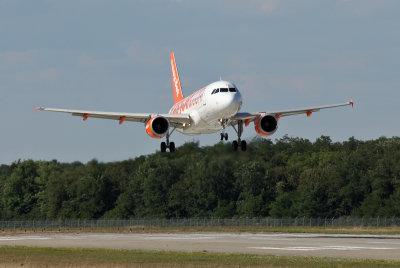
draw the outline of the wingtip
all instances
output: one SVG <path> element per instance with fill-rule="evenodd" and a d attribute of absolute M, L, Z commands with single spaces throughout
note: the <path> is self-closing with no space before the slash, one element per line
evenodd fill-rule
<path fill-rule="evenodd" d="M 34 106 L 34 110 L 36 113 L 37 109 L 37 106 L 35 104 Z"/>
<path fill-rule="evenodd" d="M 350 103 L 353 109 L 354 106 L 354 102 L 353 99 L 350 99 Z"/>

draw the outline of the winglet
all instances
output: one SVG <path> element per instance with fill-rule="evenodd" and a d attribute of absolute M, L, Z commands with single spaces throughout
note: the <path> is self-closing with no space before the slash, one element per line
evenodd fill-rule
<path fill-rule="evenodd" d="M 37 110 L 37 106 L 35 104 L 34 107 L 35 113 Z"/>
<path fill-rule="evenodd" d="M 352 100 L 351 98 L 350 103 L 353 109 L 354 103 L 353 98 Z"/>
<path fill-rule="evenodd" d="M 174 93 L 174 102 L 175 104 L 182 100 L 183 100 L 183 96 L 180 83 L 179 76 L 175 61 L 174 54 L 172 51 L 170 54 L 170 60 L 172 76 L 173 89 Z"/>

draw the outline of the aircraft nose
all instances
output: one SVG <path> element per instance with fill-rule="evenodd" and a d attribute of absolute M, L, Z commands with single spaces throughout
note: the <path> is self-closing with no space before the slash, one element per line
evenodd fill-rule
<path fill-rule="evenodd" d="M 237 92 L 233 94 L 229 94 L 229 96 L 227 96 L 226 103 L 226 108 L 230 109 L 229 110 L 229 113 L 236 113 L 240 110 L 242 103 L 242 98 L 240 93 Z"/>
<path fill-rule="evenodd" d="M 234 101 L 236 102 L 240 102 L 241 103 L 242 102 L 242 98 L 240 93 L 238 92 L 236 92 L 234 96 Z"/>
<path fill-rule="evenodd" d="M 239 106 L 239 108 L 242 104 L 242 98 L 240 93 L 238 92 L 237 91 L 234 95 L 233 102 Z"/>

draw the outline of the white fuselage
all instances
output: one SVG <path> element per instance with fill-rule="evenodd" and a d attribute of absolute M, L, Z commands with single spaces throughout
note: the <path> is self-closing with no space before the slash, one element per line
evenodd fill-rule
<path fill-rule="evenodd" d="M 177 103 L 173 106 L 169 112 L 171 114 L 189 114 L 192 120 L 191 124 L 186 125 L 182 128 L 177 128 L 178 131 L 185 134 L 192 135 L 210 133 L 216 132 L 221 130 L 225 127 L 224 123 L 226 119 L 231 118 L 238 113 L 242 105 L 242 97 L 236 86 L 232 83 L 225 81 L 217 81 L 195 92 L 191 95 Z"/>

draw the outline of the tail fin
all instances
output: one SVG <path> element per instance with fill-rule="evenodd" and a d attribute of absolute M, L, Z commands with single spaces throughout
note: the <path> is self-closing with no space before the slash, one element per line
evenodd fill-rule
<path fill-rule="evenodd" d="M 172 75 L 172 79 L 174 98 L 174 103 L 176 103 L 182 100 L 183 98 L 179 76 L 175 61 L 174 54 L 172 51 L 170 54 L 170 59 Z"/>

